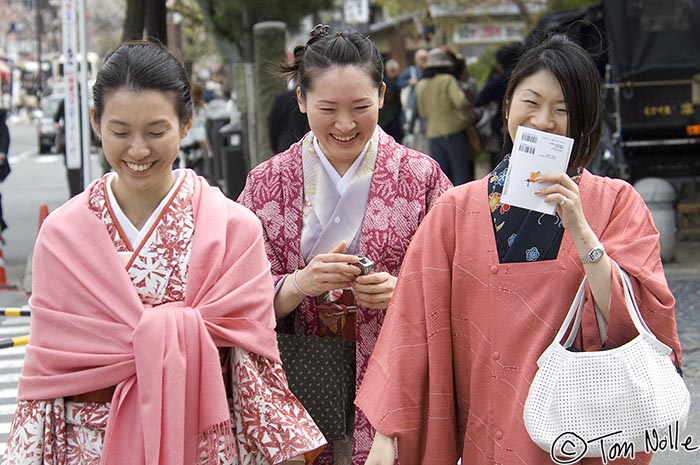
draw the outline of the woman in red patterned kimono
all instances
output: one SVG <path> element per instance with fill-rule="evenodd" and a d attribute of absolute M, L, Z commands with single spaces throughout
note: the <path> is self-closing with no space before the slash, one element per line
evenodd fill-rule
<path fill-rule="evenodd" d="M 356 349 L 356 385 L 362 380 L 367 361 L 373 349 L 407 246 L 423 217 L 441 194 L 450 187 L 449 181 L 432 159 L 397 143 L 377 125 L 379 110 L 382 106 L 384 93 L 382 57 L 368 38 L 356 32 L 328 35 L 328 26 L 317 26 L 307 44 L 295 49 L 295 63 L 288 69 L 297 86 L 298 107 L 308 116 L 311 131 L 302 140 L 251 171 L 239 200 L 262 220 L 267 251 L 276 285 L 275 309 L 278 319 L 298 317 L 307 336 L 318 336 L 316 298 L 323 295 L 324 299 L 349 298 L 357 304 L 355 329 Z M 353 434 L 327 448 L 315 464 L 363 464 L 375 433 L 362 413 L 355 409 Z M 357 254 L 366 255 L 376 265 L 373 273 L 358 277 Z"/>
<path fill-rule="evenodd" d="M 248 210 L 227 199 L 190 170 L 171 170 L 181 141 L 192 125 L 193 102 L 185 69 L 163 46 L 146 42 L 126 42 L 107 57 L 94 86 L 95 103 L 90 116 L 113 172 L 92 183 L 87 190 L 51 214 L 42 226 L 34 252 L 31 336 L 19 385 L 19 402 L 9 435 L 5 464 L 158 465 L 310 463 L 326 441 L 298 400 L 289 392 L 277 349 L 274 330 L 273 289 L 259 221 Z"/>
<path fill-rule="evenodd" d="M 674 299 L 668 287 L 660 257 L 659 236 L 641 196 L 625 181 L 597 176 L 583 169 L 595 154 L 601 127 L 600 77 L 590 56 L 579 46 L 556 34 L 525 52 L 511 76 L 504 100 L 504 128 L 508 154 L 519 126 L 575 138 L 567 172 L 542 174 L 535 182 L 542 183 L 537 195 L 556 206 L 556 216 L 503 204 L 500 199 L 511 156 L 507 156 L 488 177 L 455 188 L 443 196 L 422 223 L 409 248 L 381 334 L 356 402 L 378 431 L 367 465 L 392 465 L 396 439 L 401 465 L 454 465 L 460 457 L 464 465 L 540 465 L 552 462 L 549 453 L 532 442 L 523 423 L 523 408 L 540 356 L 555 336 L 583 278 L 587 276 L 586 305 L 576 347 L 589 352 L 622 345 L 638 335 L 627 310 L 617 265 L 630 275 L 643 318 L 658 338 L 681 355 L 674 314 Z M 648 464 L 651 456 L 637 451 L 635 458 L 619 458 L 614 464 Z M 591 458 L 576 463 L 601 464 L 602 459 Z"/>

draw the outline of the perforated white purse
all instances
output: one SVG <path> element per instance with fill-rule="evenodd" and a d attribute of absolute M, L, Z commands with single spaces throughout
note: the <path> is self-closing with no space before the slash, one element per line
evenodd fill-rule
<path fill-rule="evenodd" d="M 584 457 L 609 457 L 613 454 L 651 452 L 665 436 L 680 434 L 686 425 L 690 403 L 690 394 L 677 368 L 670 357 L 672 350 L 653 335 L 643 320 L 636 303 L 629 277 L 622 269 L 614 265 L 621 273 L 627 307 L 639 335 L 628 343 L 616 348 L 595 352 L 574 352 L 566 349 L 572 345 L 580 326 L 583 310 L 585 277 L 565 319 L 554 340 L 537 361 L 539 368 L 532 382 L 524 408 L 524 422 L 531 439 L 548 453 L 556 463 L 570 463 Z M 575 316 L 573 326 L 563 346 L 560 342 Z"/>

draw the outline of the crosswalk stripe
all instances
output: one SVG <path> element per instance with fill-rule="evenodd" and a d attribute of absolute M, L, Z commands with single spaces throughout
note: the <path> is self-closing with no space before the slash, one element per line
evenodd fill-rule
<path fill-rule="evenodd" d="M 0 423 L 0 458 L 4 456 L 11 420 L 17 405 L 18 384 L 27 346 L 21 345 L 0 349 L 0 415 L 2 419 Z M 10 339 L 27 336 L 30 332 L 29 317 L 21 316 L 4 317 L 0 316 L 0 339 Z"/>

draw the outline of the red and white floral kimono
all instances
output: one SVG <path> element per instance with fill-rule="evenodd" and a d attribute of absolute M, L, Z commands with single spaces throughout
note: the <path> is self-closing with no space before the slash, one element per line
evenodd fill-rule
<path fill-rule="evenodd" d="M 111 464 L 210 464 L 274 464 L 307 452 L 309 462 L 326 441 L 298 400 L 289 392 L 276 347 L 269 268 L 258 220 L 188 170 L 177 170 L 177 182 L 140 232 L 129 223 L 110 191 L 111 173 L 92 183 L 86 191 L 51 214 L 42 226 L 35 248 L 31 335 L 19 388 L 20 401 L 10 430 L 5 465 Z M 116 386 L 111 402 L 74 401 L 75 396 Z"/>
<path fill-rule="evenodd" d="M 350 185 L 336 208 L 339 216 L 331 215 L 328 228 L 347 225 L 345 219 L 339 221 L 344 206 L 346 211 L 355 207 L 347 202 L 348 198 L 361 203 L 360 231 L 357 251 L 375 262 L 375 271 L 385 271 L 397 277 L 407 247 L 418 226 L 436 199 L 452 185 L 432 158 L 397 143 L 378 126 L 355 174 L 359 180 L 370 172 L 367 192 Z M 314 248 L 302 242 L 302 229 L 314 223 L 308 220 L 312 210 L 322 218 L 319 205 L 322 201 L 310 187 L 309 178 L 314 175 L 313 171 L 322 170 L 314 160 L 318 159 L 312 133 L 308 133 L 302 140 L 249 172 L 246 186 L 238 201 L 252 210 L 260 219 L 263 225 L 267 254 L 272 266 L 272 272 L 276 283 L 295 270 L 303 268 L 312 256 L 304 256 L 305 249 L 313 252 Z M 356 387 L 361 383 L 384 318 L 384 310 L 359 307 L 356 318 Z M 352 465 L 363 465 L 372 443 L 374 430 L 360 410 L 356 408 Z M 314 298 L 306 298 L 297 309 L 306 335 L 315 335 L 317 330 L 317 318 Z M 331 446 L 313 463 L 332 464 Z M 318 188 L 323 188 L 323 182 L 319 179 Z M 338 244 L 332 240 L 327 240 L 327 244 Z M 319 231 L 321 236 L 329 231 Z M 347 244 L 353 245 L 350 237 Z"/>

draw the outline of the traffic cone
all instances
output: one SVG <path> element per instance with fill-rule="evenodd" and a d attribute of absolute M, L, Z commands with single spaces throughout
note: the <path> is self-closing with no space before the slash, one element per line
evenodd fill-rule
<path fill-rule="evenodd" d="M 16 289 L 16 286 L 8 284 L 6 274 L 5 268 L 3 251 L 0 245 L 0 289 L 5 290 Z"/>
<path fill-rule="evenodd" d="M 38 229 L 40 229 L 43 223 L 43 222 L 48 215 L 49 213 L 47 204 L 43 203 L 40 206 L 39 212 Z"/>

